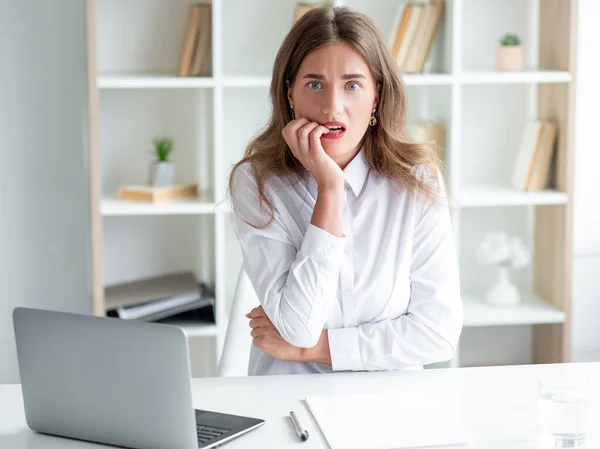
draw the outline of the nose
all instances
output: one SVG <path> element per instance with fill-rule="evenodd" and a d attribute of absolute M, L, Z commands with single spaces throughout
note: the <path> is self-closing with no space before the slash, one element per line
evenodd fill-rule
<path fill-rule="evenodd" d="M 325 94 L 323 98 L 323 102 L 322 109 L 323 114 L 329 117 L 338 117 L 343 111 L 343 96 L 337 88 L 330 88 L 325 90 Z"/>

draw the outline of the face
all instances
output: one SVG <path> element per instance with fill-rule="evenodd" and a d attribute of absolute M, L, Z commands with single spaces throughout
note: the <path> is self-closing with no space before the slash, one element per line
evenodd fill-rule
<path fill-rule="evenodd" d="M 373 76 L 368 66 L 361 56 L 347 43 L 339 42 L 316 49 L 304 58 L 292 87 L 288 92 L 288 100 L 293 108 L 296 118 L 302 117 L 328 127 L 339 127 L 321 138 L 322 145 L 327 154 L 343 167 L 359 152 L 358 146 L 367 129 L 370 118 L 379 100 Z"/>

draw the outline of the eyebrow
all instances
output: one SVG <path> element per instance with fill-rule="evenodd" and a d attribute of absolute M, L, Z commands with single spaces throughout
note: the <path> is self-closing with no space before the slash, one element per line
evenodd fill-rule
<path fill-rule="evenodd" d="M 358 73 L 352 73 L 350 74 L 346 74 L 341 77 L 345 80 L 350 79 L 366 79 L 365 75 Z M 313 79 L 325 80 L 325 75 L 311 73 L 304 75 L 304 79 L 308 78 Z"/>

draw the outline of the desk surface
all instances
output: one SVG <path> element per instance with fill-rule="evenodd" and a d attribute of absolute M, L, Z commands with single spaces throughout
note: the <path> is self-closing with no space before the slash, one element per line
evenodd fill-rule
<path fill-rule="evenodd" d="M 328 447 L 303 400 L 306 395 L 326 395 L 414 391 L 421 388 L 429 391 L 454 392 L 461 405 L 465 425 L 472 442 L 470 448 L 501 449 L 529 449 L 542 447 L 535 437 L 537 418 L 537 379 L 554 375 L 568 375 L 585 376 L 590 380 L 590 423 L 598 423 L 600 416 L 600 363 L 566 364 L 425 370 L 419 371 L 252 377 L 246 378 L 223 378 L 193 379 L 193 401 L 195 407 L 264 418 L 267 422 L 264 426 L 223 446 L 230 449 L 276 447 L 282 449 L 294 447 L 305 449 Z M 37 434 L 26 427 L 20 385 L 0 385 L 0 448 L 23 449 L 70 449 L 107 448 L 105 446 Z M 309 441 L 303 443 L 298 440 L 287 417 L 288 412 L 293 409 L 310 433 Z M 600 430 L 596 424 L 588 425 L 588 443 L 583 447 L 600 447 Z"/>

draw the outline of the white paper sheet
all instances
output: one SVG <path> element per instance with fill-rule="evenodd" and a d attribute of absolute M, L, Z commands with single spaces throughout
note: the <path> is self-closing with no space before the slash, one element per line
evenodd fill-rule
<path fill-rule="evenodd" d="M 461 421 L 459 404 L 431 396 L 426 393 L 403 393 L 399 395 L 359 395 L 337 396 L 314 396 L 306 397 L 307 405 L 315 418 L 331 449 L 383 449 L 416 448 L 459 445 L 467 445 L 469 441 Z"/>

